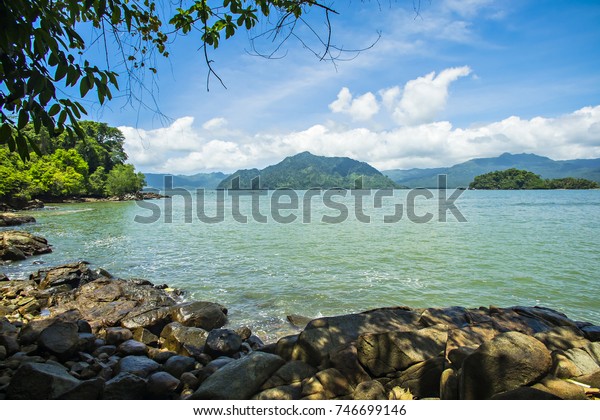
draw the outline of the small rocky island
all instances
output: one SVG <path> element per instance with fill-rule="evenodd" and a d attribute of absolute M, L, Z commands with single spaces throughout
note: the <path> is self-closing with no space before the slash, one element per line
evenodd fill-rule
<path fill-rule="evenodd" d="M 311 320 L 298 334 L 281 338 L 275 343 L 264 344 L 248 327 L 227 328 L 227 308 L 214 302 L 184 302 L 179 291 L 138 279 L 122 280 L 101 269 L 93 270 L 85 261 L 39 271 L 26 280 L 11 281 L 0 274 L 0 399 L 352 399 L 369 400 L 438 398 L 449 399 L 598 399 L 600 384 L 600 327 L 586 322 L 577 322 L 554 310 L 537 307 L 427 308 L 413 309 L 405 307 L 383 308 L 361 313 Z"/>

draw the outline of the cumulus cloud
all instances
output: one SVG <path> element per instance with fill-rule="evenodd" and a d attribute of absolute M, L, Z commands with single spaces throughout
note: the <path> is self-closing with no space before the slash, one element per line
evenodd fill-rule
<path fill-rule="evenodd" d="M 217 117 L 209 120 L 205 122 L 202 126 L 205 130 L 216 130 L 224 127 L 227 125 L 227 121 L 225 118 L 221 117 Z"/>
<path fill-rule="evenodd" d="M 368 92 L 361 96 L 354 98 L 350 91 L 347 87 L 343 87 L 338 94 L 337 99 L 329 105 L 330 110 L 335 113 L 344 113 L 350 115 L 353 120 L 358 121 L 367 121 L 379 112 L 379 105 L 374 94 L 370 92 Z"/>
<path fill-rule="evenodd" d="M 263 167 L 277 162 L 290 155 L 304 151 L 327 156 L 346 156 L 366 161 L 381 170 L 400 168 L 448 166 L 473 158 L 497 156 L 504 152 L 519 153 L 534 153 L 557 159 L 589 158 L 600 156 L 600 106 L 582 108 L 574 112 L 554 118 L 540 117 L 525 119 L 514 116 L 489 124 L 468 128 L 457 128 L 447 121 L 428 122 L 423 124 L 399 126 L 388 130 L 375 130 L 362 127 L 346 128 L 335 125 L 317 124 L 307 129 L 280 134 L 262 133 L 251 135 L 240 133 L 225 140 L 204 138 L 197 134 L 192 126 L 193 118 L 181 118 L 166 128 L 145 131 L 121 126 L 126 139 L 125 147 L 131 161 L 140 169 L 147 172 L 193 173 L 220 170 L 231 172 L 241 168 Z M 179 148 L 175 150 L 171 148 L 172 140 Z"/>

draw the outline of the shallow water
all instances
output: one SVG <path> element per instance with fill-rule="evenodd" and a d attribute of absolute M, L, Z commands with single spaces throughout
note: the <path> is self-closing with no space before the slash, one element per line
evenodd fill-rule
<path fill-rule="evenodd" d="M 240 197 L 239 213 L 249 216 L 248 223 L 239 223 L 232 215 L 232 197 L 224 196 L 224 221 L 208 224 L 197 217 L 198 200 L 186 203 L 181 197 L 145 202 L 143 208 L 134 202 L 65 204 L 54 210 L 32 212 L 39 222 L 22 229 L 46 237 L 54 248 L 54 253 L 1 267 L 12 278 L 22 278 L 41 267 L 79 260 L 86 260 L 120 277 L 138 277 L 184 289 L 189 299 L 216 301 L 228 307 L 231 327 L 248 325 L 268 340 L 292 331 L 285 318 L 289 313 L 311 317 L 349 313 L 378 307 L 403 305 L 419 307 L 460 305 L 470 307 L 486 306 L 543 305 L 562 311 L 573 319 L 597 322 L 600 318 L 600 191 L 466 191 L 454 202 L 467 222 L 459 222 L 451 212 L 445 212 L 447 221 L 439 222 L 437 198 L 417 197 L 412 208 L 408 191 L 395 191 L 394 197 L 386 197 L 379 208 L 374 207 L 373 194 L 364 198 L 364 213 L 372 218 L 369 224 L 355 218 L 355 197 L 334 197 L 327 207 L 318 195 L 310 201 L 310 223 L 305 223 L 308 213 L 302 211 L 303 192 L 288 192 L 299 196 L 297 209 L 281 210 L 280 215 L 296 215 L 293 223 L 276 223 L 270 215 L 272 193 L 255 198 L 255 209 L 268 216 L 265 224 L 252 219 L 252 196 Z M 204 196 L 207 215 L 216 215 L 217 192 L 211 191 Z M 383 223 L 383 216 L 394 214 L 396 204 L 403 204 L 402 219 L 395 223 Z M 348 218 L 340 223 L 324 223 L 322 217 L 339 217 L 341 205 L 349 210 Z M 422 224 L 413 220 L 430 212 L 433 220 Z M 153 215 L 161 217 L 155 223 L 139 223 Z M 413 210 L 412 222 L 408 217 L 407 207 Z"/>

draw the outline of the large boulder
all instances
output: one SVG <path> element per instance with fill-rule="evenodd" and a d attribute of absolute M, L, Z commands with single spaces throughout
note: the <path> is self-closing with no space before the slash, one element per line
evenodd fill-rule
<path fill-rule="evenodd" d="M 27 363 L 21 365 L 14 375 L 7 389 L 7 399 L 23 399 L 27 400 L 40 399 L 57 399 L 80 384 L 80 381 L 75 378 L 68 373 L 65 368 L 54 364 L 40 363 Z"/>
<path fill-rule="evenodd" d="M 105 383 L 103 399 L 114 400 L 138 400 L 146 398 L 146 390 L 147 380 L 131 373 L 124 373 L 119 374 Z"/>
<path fill-rule="evenodd" d="M 170 310 L 172 320 L 188 327 L 192 327 L 201 328 L 208 331 L 224 326 L 227 321 L 227 309 L 221 305 L 216 303 L 199 301 L 197 302 L 191 302 L 183 303 L 173 306 Z"/>
<path fill-rule="evenodd" d="M 357 314 L 352 314 L 333 317 L 328 317 L 316 319 L 310 322 L 299 336 L 293 350 L 291 357 L 297 360 L 302 360 L 316 367 L 328 359 L 330 351 L 355 341 L 360 335 L 370 333 L 381 333 L 391 331 L 407 331 L 415 328 L 418 324 L 420 313 L 404 307 L 384 308 Z"/>
<path fill-rule="evenodd" d="M 381 377 L 393 372 L 405 369 L 413 365 L 438 356 L 444 352 L 448 335 L 447 326 L 436 326 L 413 331 L 398 331 L 379 334 L 365 334 L 360 336 L 357 343 L 358 359 L 374 377 Z"/>
<path fill-rule="evenodd" d="M 38 340 L 40 347 L 57 356 L 63 359 L 69 358 L 72 355 L 78 350 L 80 342 L 77 323 L 68 322 L 55 322 L 43 330 L 40 334 Z"/>
<path fill-rule="evenodd" d="M 35 223 L 36 221 L 34 217 L 28 215 L 24 215 L 12 213 L 0 213 L 0 227 L 15 226 L 27 223 Z"/>
<path fill-rule="evenodd" d="M 533 337 L 517 332 L 507 332 L 499 335 L 481 346 L 472 354 L 465 359 L 462 366 L 462 373 L 460 379 L 460 393 L 461 399 L 486 399 L 500 393 L 513 390 L 532 383 L 546 375 L 551 368 L 552 360 L 550 353 L 542 343 Z"/>
<path fill-rule="evenodd" d="M 217 399 L 240 400 L 247 399 L 254 395 L 258 392 L 265 381 L 285 363 L 283 359 L 276 355 L 260 352 L 252 352 L 249 355 L 233 361 L 227 364 L 215 372 L 204 381 L 191 397 L 191 399 Z"/>
<path fill-rule="evenodd" d="M 40 270 L 30 276 L 30 280 L 34 280 L 39 285 L 40 289 L 47 289 L 62 285 L 67 285 L 71 288 L 75 288 L 101 277 L 98 273 L 90 269 L 88 263 L 84 262 L 78 262 Z"/>
<path fill-rule="evenodd" d="M 435 357 L 411 366 L 407 369 L 394 375 L 392 380 L 385 385 L 386 389 L 390 391 L 396 387 L 407 389 L 417 398 L 440 398 L 440 385 L 442 373 L 444 370 L 444 357 Z"/>
<path fill-rule="evenodd" d="M 161 331 L 160 342 L 163 348 L 188 356 L 192 356 L 200 352 L 205 345 L 208 333 L 204 330 L 200 328 L 186 327 L 177 322 L 173 322 L 169 324 Z"/>
<path fill-rule="evenodd" d="M 315 368 L 302 361 L 292 361 L 287 363 L 280 368 L 262 385 L 261 389 L 265 390 L 270 388 L 274 388 L 299 383 L 305 379 L 310 377 L 316 375 L 317 371 Z"/>
<path fill-rule="evenodd" d="M 117 373 L 129 373 L 133 374 L 142 378 L 146 378 L 152 373 L 160 368 L 160 364 L 151 359 L 144 356 L 126 356 L 119 360 L 117 367 Z"/>
<path fill-rule="evenodd" d="M 23 259 L 30 256 L 48 253 L 52 252 L 52 251 L 46 239 L 42 237 L 33 235 L 27 232 L 15 231 L 2 231 L 0 234 L 0 260 L 12 260 Z"/>
<path fill-rule="evenodd" d="M 239 351 L 242 344 L 242 340 L 240 336 L 233 331 L 228 329 L 214 329 L 209 332 L 206 340 L 204 352 L 209 355 L 214 357 L 227 356 L 232 356 Z"/>

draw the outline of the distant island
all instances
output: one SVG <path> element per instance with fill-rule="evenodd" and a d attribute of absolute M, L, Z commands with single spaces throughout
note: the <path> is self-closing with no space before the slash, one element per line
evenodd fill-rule
<path fill-rule="evenodd" d="M 438 188 L 438 175 L 447 174 L 447 188 L 467 188 L 477 175 L 514 168 L 533 172 L 546 179 L 580 178 L 600 183 L 600 159 L 580 159 L 557 161 L 534 154 L 515 154 L 505 153 L 497 157 L 473 159 L 450 167 L 401 169 L 379 171 L 366 163 L 346 158 L 324 158 L 305 152 L 288 158 L 279 164 L 262 170 L 254 169 L 237 171 L 235 176 L 240 176 L 241 188 L 251 188 L 250 180 L 261 173 L 261 188 L 273 188 L 269 180 L 274 179 L 278 188 L 291 188 L 297 184 L 299 189 L 313 188 L 308 186 L 312 184 L 316 187 L 329 188 L 322 185 L 334 185 L 345 188 L 353 188 L 352 178 L 344 168 L 348 167 L 354 172 L 363 175 L 363 181 L 375 181 L 376 186 L 362 185 L 366 188 Z M 225 188 L 224 184 L 230 183 L 233 175 L 219 172 L 188 175 L 173 175 L 162 173 L 146 173 L 145 178 L 148 188 L 162 190 L 165 186 L 165 176 L 171 176 L 173 187 L 190 189 L 201 188 L 208 189 Z M 329 161 L 323 166 L 315 162 L 320 159 L 338 159 L 344 161 L 342 165 Z M 388 178 L 368 179 L 374 174 L 381 175 Z M 311 183 L 301 178 L 301 176 L 312 176 Z M 280 171 L 280 175 L 274 176 L 273 171 Z M 329 183 L 323 183 L 327 178 Z"/>
<path fill-rule="evenodd" d="M 469 183 L 469 189 L 490 190 L 522 190 L 545 189 L 593 189 L 600 188 L 598 183 L 586 179 L 569 177 L 557 179 L 544 179 L 539 175 L 529 171 L 521 170 L 515 168 L 511 168 L 503 171 L 495 171 L 476 176 L 473 182 Z"/>
<path fill-rule="evenodd" d="M 546 179 L 581 178 L 600 183 L 600 159 L 553 160 L 547 157 L 527 153 L 517 154 L 505 153 L 497 157 L 473 159 L 450 167 L 445 167 L 422 169 L 398 169 L 381 171 L 386 175 L 399 184 L 412 188 L 437 188 L 437 174 L 447 174 L 447 188 L 454 188 L 467 187 L 474 180 L 476 176 L 495 171 L 501 171 L 514 168 L 533 172 Z"/>
<path fill-rule="evenodd" d="M 267 167 L 261 170 L 255 169 L 239 170 L 229 176 L 219 183 L 217 189 L 279 189 L 283 188 L 300 190 L 313 188 L 378 189 L 403 188 L 369 164 L 345 157 L 329 157 L 317 156 L 308 152 L 304 152 L 287 158 L 277 164 Z"/>

